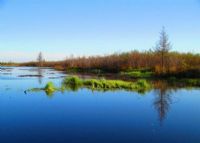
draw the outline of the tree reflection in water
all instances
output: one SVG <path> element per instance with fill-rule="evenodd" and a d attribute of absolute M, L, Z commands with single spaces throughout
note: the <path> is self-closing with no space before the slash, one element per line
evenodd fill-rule
<path fill-rule="evenodd" d="M 163 123 L 163 122 L 167 116 L 167 112 L 168 113 L 170 108 L 170 104 L 172 104 L 172 96 L 173 92 L 174 92 L 179 88 L 175 86 L 168 86 L 170 85 L 166 82 L 161 80 L 162 81 L 157 81 L 152 83 L 153 88 L 155 92 L 155 99 L 153 102 L 153 104 L 158 114 L 160 125 L 164 124 Z M 71 84 L 73 85 L 68 86 L 62 85 L 62 87 L 58 90 L 57 91 L 61 91 L 63 94 L 65 90 L 66 91 L 77 91 L 83 87 L 75 85 Z M 42 68 L 38 68 L 38 75 L 42 75 L 40 76 L 38 76 L 38 80 L 41 85 L 42 81 L 43 73 L 44 72 Z M 54 93 L 55 91 L 46 91 L 46 94 L 47 96 L 52 98 L 54 95 Z M 44 90 L 44 88 L 40 88 L 38 89 L 33 89 L 29 91 L 39 91 Z M 100 90 L 98 91 L 104 92 L 109 91 L 109 90 Z M 147 92 L 142 93 L 139 91 L 137 92 L 141 94 L 142 95 L 146 93 Z M 93 91 L 93 90 L 89 88 L 89 89 Z M 114 91 L 113 89 L 112 91 Z"/>
<path fill-rule="evenodd" d="M 41 84 L 42 84 L 43 80 L 43 72 L 44 72 L 42 68 L 40 67 L 37 68 L 38 79 L 38 83 Z"/>
<path fill-rule="evenodd" d="M 167 84 L 168 83 L 166 83 L 162 81 L 159 81 L 155 83 L 155 92 L 156 97 L 154 102 L 154 106 L 158 113 L 159 117 L 159 121 L 162 126 L 164 120 L 165 119 L 170 108 L 170 104 L 172 103 L 171 95 L 174 90 L 169 88 Z"/>

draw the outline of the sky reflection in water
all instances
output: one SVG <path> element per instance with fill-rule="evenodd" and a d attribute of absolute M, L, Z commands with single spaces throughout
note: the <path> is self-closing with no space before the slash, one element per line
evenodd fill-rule
<path fill-rule="evenodd" d="M 135 92 L 117 91 L 98 92 L 96 91 L 93 92 L 87 89 L 81 89 L 75 92 L 71 91 L 57 92 L 48 97 L 44 92 L 32 92 L 24 95 L 25 90 L 32 87 L 40 87 L 45 85 L 49 80 L 59 85 L 64 74 L 48 69 L 43 69 L 40 71 L 34 68 L 22 68 L 20 67 L 1 71 L 0 76 L 0 136 L 0 141 L 5 143 L 10 142 L 30 143 L 35 142 L 66 142 L 103 142 L 108 143 L 115 142 L 137 142 L 141 143 L 152 142 L 158 142 L 167 143 L 171 142 L 190 143 L 196 143 L 200 142 L 200 103 L 200 89 L 194 89 L 188 90 L 184 89 L 172 90 L 162 86 L 143 95 Z M 27 76 L 32 74 L 32 78 Z"/>

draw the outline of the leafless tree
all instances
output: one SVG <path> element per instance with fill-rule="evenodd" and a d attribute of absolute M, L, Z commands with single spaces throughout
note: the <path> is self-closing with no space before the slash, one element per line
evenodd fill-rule
<path fill-rule="evenodd" d="M 37 59 L 38 63 L 38 66 L 41 67 L 43 66 L 44 60 L 42 52 L 41 51 L 38 55 Z"/>
<path fill-rule="evenodd" d="M 161 63 L 162 73 L 164 73 L 165 69 L 167 65 L 166 65 L 168 62 L 168 58 L 167 56 L 172 47 L 170 42 L 169 41 L 168 35 L 165 30 L 165 27 L 163 27 L 160 33 L 160 38 L 158 43 L 156 47 L 156 51 L 155 49 L 156 53 L 158 53 L 160 55 L 161 59 Z"/>

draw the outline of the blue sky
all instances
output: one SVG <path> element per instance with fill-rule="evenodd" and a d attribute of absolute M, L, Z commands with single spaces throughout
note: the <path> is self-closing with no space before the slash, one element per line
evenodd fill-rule
<path fill-rule="evenodd" d="M 174 51 L 187 52 L 193 52 L 200 53 L 200 0 L 0 0 L 0 61 L 26 61 L 35 60 L 38 52 L 42 51 L 47 60 L 59 60 L 71 55 L 72 54 L 76 56 L 89 55 L 102 55 L 117 52 L 136 50 L 144 51 L 153 47 L 158 39 L 161 28 L 165 26 L 170 38 Z"/>

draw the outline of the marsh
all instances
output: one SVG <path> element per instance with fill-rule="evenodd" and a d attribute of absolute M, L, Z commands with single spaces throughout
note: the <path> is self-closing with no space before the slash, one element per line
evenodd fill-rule
<path fill-rule="evenodd" d="M 72 142 L 85 142 L 89 143 L 98 142 L 114 143 L 129 142 L 138 142 L 142 143 L 151 142 L 160 142 L 164 143 L 175 142 L 187 143 L 189 142 L 196 143 L 200 142 L 200 106 L 199 102 L 200 98 L 200 90 L 197 88 L 171 88 L 164 84 L 160 83 L 153 89 L 145 93 L 140 93 L 132 91 L 118 90 L 112 91 L 94 91 L 87 88 L 81 88 L 75 91 L 71 90 L 66 90 L 62 92 L 55 92 L 52 94 L 46 94 L 44 91 L 23 93 L 26 90 L 33 87 L 43 87 L 51 80 L 56 86 L 60 85 L 66 75 L 64 73 L 47 68 L 27 67 L 13 67 L 8 70 L 4 70 L 3 74 L 0 72 L 0 112 L 1 116 L 0 121 L 0 133 L 1 141 L 5 143 L 9 142 L 32 143 L 44 142 L 53 143 L 57 142 L 61 143 Z M 21 76 L 19 75 L 42 75 L 40 76 Z"/>

